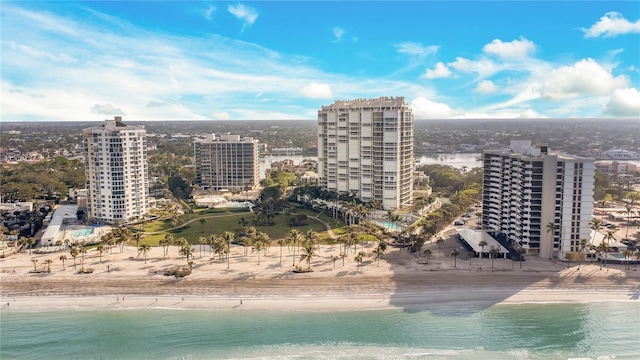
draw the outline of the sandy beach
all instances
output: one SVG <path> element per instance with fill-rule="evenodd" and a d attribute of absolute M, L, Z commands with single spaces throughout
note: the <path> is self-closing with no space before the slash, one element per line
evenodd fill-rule
<path fill-rule="evenodd" d="M 100 256 L 94 249 L 84 256 L 84 268 L 94 268 L 93 274 L 78 274 L 68 251 L 45 254 L 20 253 L 0 261 L 2 311 L 21 311 L 55 309 L 169 308 L 208 309 L 337 310 L 366 310 L 456 302 L 485 302 L 490 303 L 629 301 L 638 301 L 640 294 L 640 271 L 625 270 L 623 265 L 610 265 L 601 269 L 599 264 L 571 264 L 542 260 L 531 256 L 522 264 L 505 259 L 490 259 L 453 259 L 445 248 L 441 251 L 433 245 L 433 254 L 427 264 L 424 258 L 393 248 L 377 263 L 371 260 L 372 247 L 364 247 L 367 257 L 360 268 L 355 261 L 353 251 L 343 260 L 332 261 L 331 256 L 339 254 L 338 246 L 321 246 L 320 255 L 311 262 L 312 273 L 293 273 L 294 257 L 285 246 L 280 260 L 280 246 L 273 246 L 260 259 L 249 251 L 246 257 L 242 246 L 234 246 L 229 265 L 211 254 L 203 247 L 202 255 L 195 245 L 193 273 L 183 278 L 164 275 L 166 269 L 187 265 L 186 259 L 178 257 L 178 247 L 170 247 L 168 257 L 163 257 L 163 248 L 152 248 L 146 260 L 132 247 L 125 247 L 124 252 L 117 248 Z M 33 273 L 34 265 L 39 272 L 50 266 L 51 272 Z M 76 268 L 80 270 L 82 261 L 79 255 L 76 259 Z M 64 266 L 59 257 L 63 254 L 67 256 Z"/>

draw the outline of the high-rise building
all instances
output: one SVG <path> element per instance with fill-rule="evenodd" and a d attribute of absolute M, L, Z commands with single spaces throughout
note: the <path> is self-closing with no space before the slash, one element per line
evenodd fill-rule
<path fill-rule="evenodd" d="M 590 239 L 590 224 L 593 210 L 594 159 L 555 154 L 550 154 L 546 146 L 532 148 L 530 140 L 516 140 L 511 142 L 510 150 L 484 151 L 483 156 L 484 171 L 483 176 L 483 199 L 482 224 L 484 229 L 503 233 L 512 243 L 517 244 L 531 253 L 539 253 L 541 257 L 548 258 L 556 257 L 564 261 L 566 253 L 580 253 L 580 239 Z"/>
<path fill-rule="evenodd" d="M 100 222 L 109 223 L 126 223 L 144 216 L 148 210 L 148 195 L 149 187 L 146 144 L 146 131 L 144 127 L 127 125 L 122 122 L 122 117 L 116 116 L 114 120 L 106 120 L 103 125 L 86 128 L 82 130 L 85 159 L 86 186 L 88 191 L 87 204 L 87 211 L 89 219 Z"/>
<path fill-rule="evenodd" d="M 259 182 L 259 162 L 258 141 L 250 137 L 241 138 L 237 135 L 221 135 L 217 137 L 213 134 L 208 134 L 206 140 L 194 141 L 194 151 L 196 171 L 196 181 L 198 185 L 205 189 L 219 190 L 223 189 L 244 191 L 253 189 Z"/>
<path fill-rule="evenodd" d="M 413 119 L 412 112 L 403 97 L 382 97 L 375 99 L 339 100 L 328 106 L 323 106 L 318 112 L 318 161 L 319 185 L 326 190 L 354 194 L 366 203 L 373 200 L 379 201 L 384 209 L 401 209 L 412 205 L 414 160 L 413 147 Z"/>

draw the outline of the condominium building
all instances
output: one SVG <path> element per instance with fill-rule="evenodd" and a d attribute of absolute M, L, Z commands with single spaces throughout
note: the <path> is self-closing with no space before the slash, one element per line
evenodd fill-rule
<path fill-rule="evenodd" d="M 384 209 L 399 209 L 411 206 L 414 163 L 413 144 L 413 119 L 412 112 L 403 97 L 383 97 L 374 99 L 339 100 L 328 106 L 323 106 L 318 112 L 318 161 L 319 185 L 326 190 L 354 194 L 366 203 L 373 200 L 380 201 Z"/>
<path fill-rule="evenodd" d="M 196 171 L 196 183 L 204 189 L 220 190 L 224 189 L 245 191 L 253 189 L 259 182 L 259 162 L 258 141 L 250 137 L 242 138 L 238 135 L 221 135 L 217 138 L 215 134 L 208 134 L 205 140 L 194 141 L 194 151 Z"/>
<path fill-rule="evenodd" d="M 590 239 L 590 224 L 593 210 L 594 159 L 555 154 L 550 154 L 547 147 L 531 147 L 531 140 L 516 140 L 511 142 L 510 150 L 484 151 L 483 156 L 484 169 L 483 178 L 483 200 L 482 223 L 484 229 L 503 233 L 513 244 L 517 244 L 531 253 L 539 253 L 541 257 L 565 259 L 566 254 L 580 253 L 580 239 Z"/>
<path fill-rule="evenodd" d="M 87 209 L 88 217 L 95 221 L 106 223 L 125 223 L 144 216 L 148 210 L 148 193 L 149 189 L 148 170 L 146 155 L 146 131 L 144 127 L 127 125 L 122 122 L 122 117 L 116 116 L 114 120 L 106 120 L 103 125 L 86 128 L 82 131 L 85 160 L 85 168 L 87 195 Z"/>

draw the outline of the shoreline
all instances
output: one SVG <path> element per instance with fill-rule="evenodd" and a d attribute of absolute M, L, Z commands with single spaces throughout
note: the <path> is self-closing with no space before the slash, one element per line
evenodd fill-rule
<path fill-rule="evenodd" d="M 176 256 L 178 248 L 172 247 L 168 257 L 158 257 L 162 249 L 154 248 L 148 260 L 139 257 L 135 248 L 126 246 L 123 253 L 99 254 L 92 252 L 76 260 L 79 270 L 81 262 L 95 270 L 92 274 L 78 274 L 71 259 L 67 260 L 65 269 L 58 259 L 63 253 L 48 255 L 22 253 L 0 260 L 0 298 L 1 312 L 38 310 L 149 308 L 223 310 L 242 309 L 296 311 L 348 311 L 424 307 L 447 303 L 482 304 L 487 305 L 562 302 L 638 301 L 640 297 L 640 271 L 627 270 L 618 265 L 601 268 L 598 263 L 568 264 L 531 257 L 522 265 L 503 259 L 455 259 L 446 255 L 451 250 L 442 250 L 432 245 L 433 254 L 429 262 L 398 249 L 391 249 L 380 262 L 366 261 L 359 266 L 349 255 L 343 266 L 341 259 L 336 264 L 331 257 L 340 251 L 336 245 L 323 245 L 319 255 L 312 263 L 312 273 L 293 273 L 292 256 L 287 254 L 280 262 L 280 247 L 272 247 L 259 265 L 255 255 L 245 256 L 242 247 L 234 247 L 230 263 L 208 256 L 196 257 L 192 274 L 182 278 L 164 275 L 165 270 L 186 265 L 186 260 Z M 33 269 L 46 270 L 49 265 L 51 272 L 33 273 Z M 363 247 L 370 257 L 372 248 Z"/>

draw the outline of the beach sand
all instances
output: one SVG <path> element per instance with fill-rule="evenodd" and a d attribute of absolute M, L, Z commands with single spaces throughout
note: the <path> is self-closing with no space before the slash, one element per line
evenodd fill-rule
<path fill-rule="evenodd" d="M 312 273 L 293 273 L 294 256 L 284 247 L 280 261 L 280 246 L 272 246 L 266 255 L 261 255 L 259 265 L 257 255 L 250 252 L 245 257 L 243 247 L 234 246 L 229 266 L 203 249 L 201 257 L 199 247 L 195 244 L 193 273 L 183 278 L 164 275 L 165 270 L 177 266 L 187 266 L 186 260 L 178 257 L 178 247 L 171 247 L 167 258 L 163 257 L 163 248 L 152 248 L 145 263 L 134 247 L 125 247 L 123 254 L 117 246 L 101 256 L 92 248 L 84 257 L 84 267 L 95 269 L 92 274 L 78 274 L 68 251 L 46 254 L 22 253 L 0 260 L 0 302 L 3 311 L 20 311 L 76 308 L 80 309 L 143 308 L 216 309 L 329 310 L 368 310 L 456 302 L 483 302 L 490 303 L 628 301 L 638 301 L 640 294 L 640 271 L 625 270 L 623 265 L 610 265 L 601 269 L 599 264 L 570 264 L 544 260 L 531 256 L 522 264 L 505 259 L 490 259 L 453 260 L 448 249 L 441 250 L 430 244 L 433 254 L 426 265 L 424 257 L 418 257 L 393 247 L 378 264 L 370 259 L 373 246 L 365 247 L 366 257 L 361 267 L 354 261 L 353 249 L 344 260 L 332 261 L 331 256 L 340 254 L 338 246 L 321 245 L 320 255 L 311 262 Z M 46 270 L 49 258 L 51 272 L 34 273 L 33 259 L 38 260 L 35 265 L 38 270 Z M 59 256 L 67 255 L 65 270 Z M 81 256 L 76 257 L 77 270 L 81 268 Z"/>

